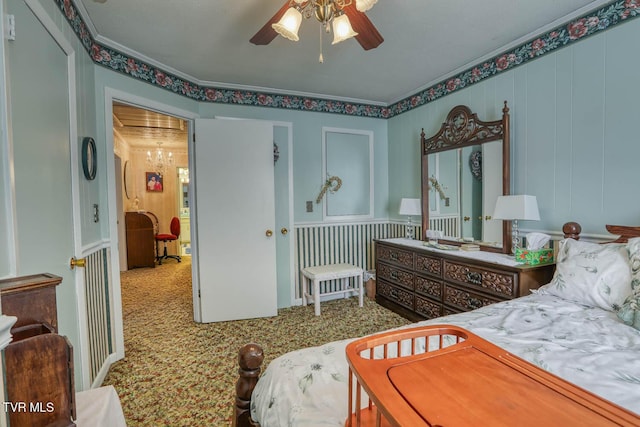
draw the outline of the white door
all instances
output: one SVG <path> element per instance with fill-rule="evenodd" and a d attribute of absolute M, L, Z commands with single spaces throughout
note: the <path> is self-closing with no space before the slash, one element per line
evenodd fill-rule
<path fill-rule="evenodd" d="M 503 241 L 502 236 L 503 222 L 500 220 L 489 219 L 493 214 L 497 197 L 503 193 L 502 171 L 502 140 L 486 143 L 482 145 L 482 163 L 483 213 L 483 235 L 482 240 L 485 242 L 496 242 L 500 243 Z"/>
<path fill-rule="evenodd" d="M 271 123 L 241 120 L 195 119 L 196 140 L 194 145 L 198 267 L 201 318 L 202 322 L 211 322 L 273 316 L 277 314 L 276 258 L 273 145 L 273 129 Z"/>

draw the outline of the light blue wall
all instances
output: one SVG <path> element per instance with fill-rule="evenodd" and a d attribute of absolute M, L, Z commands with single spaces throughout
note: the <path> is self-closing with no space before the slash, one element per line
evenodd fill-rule
<path fill-rule="evenodd" d="M 107 153 L 105 137 L 107 131 L 105 127 L 105 93 L 107 89 L 115 90 L 127 94 L 131 94 L 152 102 L 170 106 L 174 108 L 196 114 L 198 107 L 197 102 L 125 76 L 114 72 L 100 66 L 94 66 L 95 86 L 93 90 L 95 98 L 96 122 L 96 134 L 100 137 L 95 140 L 102 160 L 98 166 L 98 178 L 100 182 L 100 206 L 104 207 L 105 220 L 101 225 L 101 237 L 109 239 L 109 226 L 106 216 L 108 212 L 107 184 L 107 167 L 106 160 L 107 156 L 114 156 L 113 152 Z"/>
<path fill-rule="evenodd" d="M 637 224 L 640 219 L 640 201 L 633 194 L 640 154 L 637 125 L 637 105 L 640 94 L 637 75 L 640 65 L 640 19 L 624 24 L 472 86 L 389 120 L 389 191 L 391 204 L 398 203 L 401 197 L 420 195 L 420 131 L 424 126 L 427 136 L 435 133 L 451 108 L 459 104 L 466 104 L 484 120 L 495 120 L 501 117 L 502 102 L 507 99 L 511 111 L 512 137 L 512 193 L 537 195 L 541 218 L 539 222 L 522 223 L 521 228 L 558 231 L 565 222 L 573 220 L 582 224 L 584 233 L 605 234 L 604 224 Z"/>
<path fill-rule="evenodd" d="M 212 118 L 218 116 L 288 122 L 292 122 L 293 132 L 294 217 L 294 222 L 322 222 L 322 205 L 315 204 L 315 200 L 323 184 L 322 161 L 322 127 L 336 127 L 349 129 L 373 131 L 374 137 L 374 153 L 375 187 L 374 214 L 376 218 L 386 218 L 388 203 L 388 177 L 387 168 L 388 162 L 387 121 L 382 119 L 351 117 L 336 114 L 294 111 L 279 109 L 221 104 L 199 103 L 100 67 L 96 67 L 96 88 L 98 127 L 98 134 L 104 134 L 104 88 L 107 87 L 189 111 L 196 112 L 203 118 Z M 314 200 L 314 212 L 306 213 L 305 202 Z"/>
<path fill-rule="evenodd" d="M 200 107 L 201 117 L 227 116 L 278 121 L 292 122 L 293 128 L 294 219 L 295 223 L 308 222 L 322 222 L 322 205 L 314 203 L 323 183 L 322 160 L 322 126 L 372 131 L 374 135 L 374 186 L 375 190 L 374 211 L 375 218 L 387 218 L 388 198 L 387 183 L 388 179 L 387 166 L 388 162 L 387 125 L 386 120 L 369 118 L 349 117 L 335 114 L 293 111 L 287 110 L 204 103 Z M 307 214 L 305 207 L 306 201 L 313 201 L 314 211 Z"/>
<path fill-rule="evenodd" d="M 328 177 L 335 176 L 339 177 L 342 183 L 338 191 L 333 192 L 327 191 L 323 198 L 326 205 L 327 216 L 364 215 L 370 215 L 370 179 L 372 171 L 370 169 L 370 155 L 371 145 L 369 135 L 365 134 L 355 134 L 332 130 L 325 132 L 325 142 L 326 172 Z"/>
<path fill-rule="evenodd" d="M 54 2 L 46 0 L 40 0 L 40 3 L 54 22 L 59 30 L 63 33 L 66 40 L 71 43 L 75 52 L 76 71 L 77 127 L 78 143 L 77 147 L 78 153 L 78 162 L 77 167 L 81 170 L 81 144 L 83 136 L 91 136 L 96 140 L 98 159 L 105 159 L 103 134 L 98 134 L 96 130 L 96 124 L 94 64 L 68 23 Z M 80 214 L 82 229 L 82 245 L 88 245 L 100 241 L 103 235 L 101 226 L 107 221 L 93 222 L 93 205 L 97 204 L 106 213 L 106 199 L 101 198 L 104 193 L 102 190 L 106 176 L 104 164 L 97 167 L 97 179 L 89 181 L 82 178 L 79 182 L 81 202 L 80 207 Z M 44 93 L 39 95 L 45 97 Z"/>
<path fill-rule="evenodd" d="M 105 105 L 105 88 L 136 95 L 141 98 L 198 114 L 204 118 L 212 118 L 218 116 L 243 118 L 292 123 L 293 143 L 293 174 L 294 222 L 321 222 L 323 205 L 314 203 L 322 184 L 322 126 L 373 131 L 374 136 L 375 200 L 375 218 L 386 218 L 388 196 L 387 151 L 387 125 L 385 119 L 353 118 L 334 114 L 316 113 L 231 105 L 199 103 L 100 67 L 95 67 L 95 87 L 97 126 L 97 135 L 105 135 L 104 109 Z M 294 261 L 280 259 L 278 267 L 278 307 L 286 307 L 291 305 L 289 271 L 289 263 Z M 102 176 L 100 203 L 106 215 L 107 200 L 106 165 L 101 161 Z M 277 166 L 286 165 L 286 152 L 283 140 L 280 144 L 281 158 Z M 314 211 L 307 214 L 304 204 L 307 200 L 313 201 Z M 113 154 L 104 152 L 105 146 L 103 138 L 99 138 L 98 143 L 103 153 L 102 158 Z M 102 231 L 105 239 L 109 238 L 109 231 L 105 220 Z M 277 218 L 278 224 L 287 224 L 286 218 Z"/>

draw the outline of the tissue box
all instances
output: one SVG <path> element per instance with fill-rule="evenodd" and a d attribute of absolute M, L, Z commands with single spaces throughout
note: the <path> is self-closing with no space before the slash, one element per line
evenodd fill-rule
<path fill-rule="evenodd" d="M 536 250 L 530 250 L 522 248 L 517 248 L 515 254 L 515 260 L 520 263 L 531 265 L 535 265 L 553 262 L 554 260 L 554 254 L 553 249 L 549 248 L 545 248 Z"/>

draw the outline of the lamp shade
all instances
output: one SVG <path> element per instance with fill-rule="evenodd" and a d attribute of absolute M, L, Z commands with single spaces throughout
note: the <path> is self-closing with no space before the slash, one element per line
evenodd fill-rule
<path fill-rule="evenodd" d="M 334 39 L 332 43 L 334 45 L 350 38 L 359 35 L 353 29 L 347 15 L 343 14 L 333 19 L 333 27 Z"/>
<path fill-rule="evenodd" d="M 372 8 L 377 2 L 379 0 L 356 0 L 356 9 L 361 12 L 365 12 Z"/>
<path fill-rule="evenodd" d="M 536 196 L 527 195 L 508 195 L 506 196 L 498 196 L 496 203 L 494 213 L 492 217 L 494 219 L 511 220 L 538 220 L 540 219 Z"/>
<path fill-rule="evenodd" d="M 402 197 L 398 214 L 402 215 L 413 216 L 422 214 L 421 207 L 421 199 L 403 198 Z"/>
<path fill-rule="evenodd" d="M 272 28 L 279 34 L 288 39 L 294 41 L 299 41 L 298 31 L 302 21 L 302 15 L 300 11 L 293 7 L 290 7 L 285 13 L 280 20 L 276 23 L 272 24 Z"/>

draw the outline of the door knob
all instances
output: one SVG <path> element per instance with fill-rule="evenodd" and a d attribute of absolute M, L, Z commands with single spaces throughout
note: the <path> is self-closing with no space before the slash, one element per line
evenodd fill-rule
<path fill-rule="evenodd" d="M 271 237 L 273 235 L 273 231 L 269 229 L 265 231 L 267 232 L 265 233 L 267 237 Z"/>
<path fill-rule="evenodd" d="M 464 216 L 464 221 L 466 222 L 470 221 L 470 217 L 468 216 Z"/>
<path fill-rule="evenodd" d="M 70 263 L 69 263 L 71 270 L 74 270 L 76 266 L 77 267 L 85 267 L 86 263 L 86 259 L 84 258 L 77 259 L 74 257 L 73 256 L 70 260 Z"/>
<path fill-rule="evenodd" d="M 487 216 L 485 216 L 485 220 L 490 220 L 493 218 L 489 215 Z"/>
<path fill-rule="evenodd" d="M 281 234 L 285 235 L 288 234 L 288 229 L 284 227 L 281 230 Z"/>

